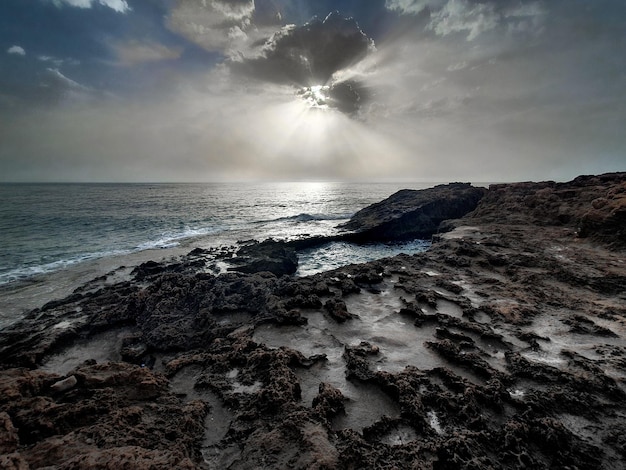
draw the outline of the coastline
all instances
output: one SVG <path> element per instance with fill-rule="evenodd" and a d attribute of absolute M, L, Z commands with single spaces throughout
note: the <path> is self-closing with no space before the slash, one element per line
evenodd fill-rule
<path fill-rule="evenodd" d="M 29 314 L 24 321 L 0 334 L 1 376 L 2 463 L 37 468 L 46 464 L 100 468 L 134 462 L 136 468 L 379 468 L 385 466 L 428 468 L 617 468 L 626 463 L 626 426 L 626 255 L 623 244 L 626 174 L 581 178 L 568 183 L 517 183 L 492 186 L 472 213 L 439 224 L 432 248 L 420 255 L 403 255 L 300 278 L 262 273 L 228 273 L 216 276 L 198 270 L 197 258 L 189 254 L 176 262 L 141 266 L 120 281 L 84 291 Z"/>
<path fill-rule="evenodd" d="M 21 319 L 26 312 L 42 306 L 47 302 L 60 300 L 68 296 L 78 288 L 87 284 L 102 287 L 109 286 L 118 282 L 130 279 L 130 273 L 135 266 L 150 260 L 162 262 L 172 262 L 176 258 L 190 251 L 189 245 L 183 244 L 175 247 L 148 249 L 127 254 L 104 257 L 77 263 L 64 269 L 41 274 L 0 286 L 0 328 L 5 327 Z"/>

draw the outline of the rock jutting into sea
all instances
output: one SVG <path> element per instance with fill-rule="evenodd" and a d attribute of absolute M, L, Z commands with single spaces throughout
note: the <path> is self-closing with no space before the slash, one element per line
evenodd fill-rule
<path fill-rule="evenodd" d="M 492 185 L 488 190 L 457 183 L 419 192 L 402 191 L 362 211 L 343 227 L 355 241 L 434 237 L 428 252 L 384 259 L 305 277 L 294 277 L 296 250 L 320 241 L 246 243 L 218 255 L 235 270 L 214 275 L 206 267 L 217 258 L 201 248 L 170 262 L 148 262 L 136 267 L 130 280 L 107 285 L 98 280 L 85 284 L 68 297 L 42 306 L 0 333 L 0 467 L 10 469 L 100 469 L 111 468 L 250 469 L 267 468 L 312 469 L 392 468 L 439 469 L 619 469 L 626 465 L 626 173 L 579 177 L 568 183 L 542 182 Z"/>
<path fill-rule="evenodd" d="M 488 190 L 484 188 L 472 186 L 468 183 L 453 183 L 445 185 L 439 185 L 432 188 L 421 190 L 400 190 L 385 200 L 367 207 L 359 211 L 345 224 L 340 227 L 358 234 L 357 239 L 372 241 L 394 241 L 419 238 L 428 238 L 437 231 L 441 222 L 451 219 L 456 219 L 475 209 L 478 203 Z"/>

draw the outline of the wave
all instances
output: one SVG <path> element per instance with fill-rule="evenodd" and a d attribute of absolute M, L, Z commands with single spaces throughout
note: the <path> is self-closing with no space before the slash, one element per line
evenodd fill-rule
<path fill-rule="evenodd" d="M 193 238 L 210 235 L 221 232 L 221 229 L 212 227 L 214 228 L 187 229 L 181 232 L 167 233 L 163 234 L 162 237 L 157 239 L 148 241 L 137 245 L 135 251 L 139 251 L 162 248 L 172 248 L 180 245 L 181 241 Z"/>
<path fill-rule="evenodd" d="M 84 253 L 79 253 L 69 257 L 46 263 L 30 265 L 12 269 L 0 274 L 0 286 L 9 284 L 18 281 L 26 281 L 37 276 L 48 274 L 66 269 L 84 262 L 116 256 L 122 256 L 147 250 L 173 248 L 180 245 L 183 240 L 204 236 L 220 232 L 222 230 L 215 228 L 208 228 L 204 229 L 187 229 L 181 232 L 165 233 L 159 238 L 141 243 L 131 248 L 110 250 L 103 250 Z"/>
<path fill-rule="evenodd" d="M 8 271 L 4 273 L 0 273 L 0 285 L 4 285 L 19 281 L 24 281 L 39 275 L 43 275 L 62 270 L 83 262 L 94 260 L 107 257 L 122 255 L 130 253 L 128 250 L 114 250 L 110 251 L 105 251 L 79 254 L 73 257 L 42 264 L 17 268 Z"/>

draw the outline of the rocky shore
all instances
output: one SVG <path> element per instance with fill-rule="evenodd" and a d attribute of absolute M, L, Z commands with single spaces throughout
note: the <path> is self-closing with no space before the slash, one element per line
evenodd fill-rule
<path fill-rule="evenodd" d="M 626 462 L 626 173 L 579 177 L 569 183 L 521 183 L 492 186 L 487 190 L 456 183 L 421 192 L 401 192 L 355 216 L 340 239 L 358 241 L 433 236 L 433 247 L 422 255 L 405 255 L 300 278 L 293 276 L 299 248 L 330 241 L 326 239 L 243 244 L 237 257 L 198 249 L 171 263 L 148 262 L 134 268 L 132 280 L 106 285 L 98 278 L 62 300 L 46 304 L 0 334 L 0 467 L 10 469 L 256 469 L 260 468 L 571 469 L 623 469 Z M 206 267 L 217 259 L 229 259 L 231 271 L 215 276 Z"/>

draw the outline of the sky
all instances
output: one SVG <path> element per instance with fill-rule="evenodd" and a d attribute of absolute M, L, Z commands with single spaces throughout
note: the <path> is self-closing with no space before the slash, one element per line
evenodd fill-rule
<path fill-rule="evenodd" d="M 578 175 L 626 170 L 626 0 L 6 0 L 0 1 L 0 182 L 121 182 L 288 181 L 474 181 L 568 180 Z"/>

